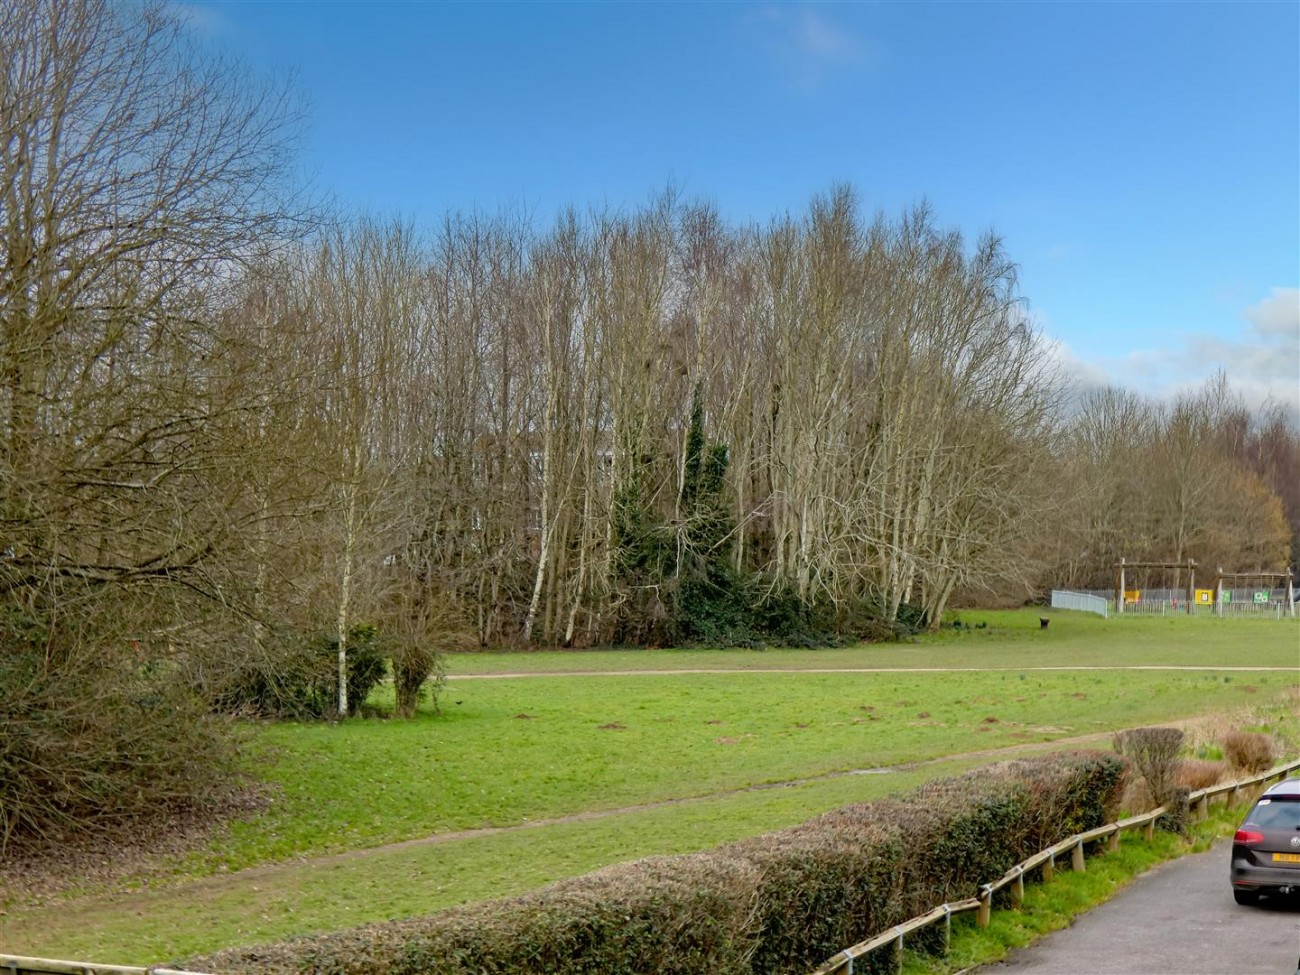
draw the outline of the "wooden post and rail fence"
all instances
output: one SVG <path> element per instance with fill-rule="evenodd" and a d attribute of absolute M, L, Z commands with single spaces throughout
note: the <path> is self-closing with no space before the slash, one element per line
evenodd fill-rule
<path fill-rule="evenodd" d="M 838 953 L 814 971 L 811 975 L 854 975 L 854 961 L 881 949 L 893 949 L 896 970 L 901 964 L 905 936 L 939 922 L 944 924 L 943 949 L 948 950 L 953 915 L 974 911 L 981 928 L 989 924 L 994 893 L 1009 886 L 1012 907 L 1019 907 L 1024 897 L 1025 874 L 1038 868 L 1044 883 L 1053 880 L 1058 857 L 1070 856 L 1072 871 L 1085 870 L 1085 845 L 1105 839 L 1107 850 L 1117 850 L 1122 831 L 1141 827 L 1148 841 L 1153 837 L 1156 820 L 1168 810 L 1163 806 L 1149 812 L 1105 825 L 1067 838 L 1013 866 L 1002 877 L 981 886 L 976 897 L 944 904 Z M 5 955 L 0 953 L 0 975 L 205 975 L 161 966 L 137 967 Z M 1205 819 L 1211 799 L 1224 794 L 1231 805 L 1247 790 L 1253 796 L 1266 782 L 1300 768 L 1300 758 L 1251 777 L 1192 792 L 1188 797 L 1190 814 L 1197 821 Z"/>
<path fill-rule="evenodd" d="M 906 921 L 836 954 L 821 965 L 810 975 L 854 975 L 854 961 L 881 950 L 891 950 L 896 971 L 901 970 L 904 942 L 907 935 L 940 922 L 944 925 L 942 944 L 946 954 L 950 940 L 951 918 L 959 913 L 976 912 L 977 924 L 982 928 L 990 924 L 993 894 L 1009 886 L 1012 906 L 1016 909 L 1023 903 L 1025 875 L 1038 868 L 1043 882 L 1050 882 L 1054 876 L 1058 858 L 1069 854 L 1072 871 L 1085 871 L 1085 845 L 1106 839 L 1106 850 L 1117 851 L 1122 831 L 1141 827 L 1148 841 L 1153 838 L 1156 821 L 1169 810 L 1163 805 L 1149 812 L 1105 825 L 1067 838 L 1013 866 L 1001 878 L 980 886 L 977 896 L 941 905 L 925 914 Z M 1300 767 L 1299 758 L 1255 776 L 1192 792 L 1188 798 L 1190 814 L 1197 822 L 1206 818 L 1211 800 L 1222 795 L 1231 806 L 1247 791 L 1254 797 L 1272 779 L 1281 779 Z"/>
<path fill-rule="evenodd" d="M 156 966 L 147 968 L 16 956 L 0 955 L 0 975 L 204 975 L 204 973 L 196 973 Z"/>

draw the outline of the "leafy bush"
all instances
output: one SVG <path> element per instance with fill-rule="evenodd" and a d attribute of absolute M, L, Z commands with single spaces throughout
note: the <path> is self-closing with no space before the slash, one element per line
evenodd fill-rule
<path fill-rule="evenodd" d="M 1191 790 L 1185 786 L 1173 784 L 1163 803 L 1165 811 L 1155 822 L 1156 828 L 1166 832 L 1181 834 L 1186 833 L 1191 820 L 1190 797 Z"/>
<path fill-rule="evenodd" d="M 1041 759 L 1004 763 L 954 779 L 939 781 L 895 799 L 846 807 L 787 830 L 723 846 L 707 854 L 654 858 L 597 871 L 518 898 L 464 907 L 436 915 L 376 925 L 259 948 L 236 949 L 183 963 L 189 969 L 252 975 L 492 975 L 519 972 L 577 975 L 648 973 L 750 975 L 807 971 L 846 946 L 948 900 L 973 895 L 978 884 L 998 877 L 1014 863 L 1067 836 L 1109 822 L 1117 810 L 1127 765 L 1119 758 L 1098 753 L 1069 753 Z"/>
<path fill-rule="evenodd" d="M 806 971 L 871 932 L 902 920 L 903 868 L 908 851 L 894 826 L 844 809 L 839 816 L 832 813 L 796 827 L 721 848 L 723 852 L 755 864 L 761 871 L 761 891 L 752 936 L 755 941 L 752 972 Z"/>
<path fill-rule="evenodd" d="M 336 636 L 325 634 L 306 640 L 289 634 L 258 648 L 250 648 L 239 665 L 219 672 L 219 684 L 207 690 L 215 708 L 221 712 L 301 719 L 333 718 L 338 716 L 338 641 Z M 375 626 L 359 623 L 350 630 L 347 659 L 349 714 L 358 714 L 369 692 L 385 677 L 387 644 Z"/>
<path fill-rule="evenodd" d="M 907 603 L 901 603 L 898 609 L 895 625 L 896 632 L 901 636 L 915 635 L 925 629 L 928 623 L 928 618 L 923 608 Z"/>
<path fill-rule="evenodd" d="M 1230 733 L 1223 738 L 1222 745 L 1225 757 L 1234 769 L 1249 773 L 1262 772 L 1273 766 L 1277 758 L 1273 739 L 1263 733 L 1238 731 Z"/>

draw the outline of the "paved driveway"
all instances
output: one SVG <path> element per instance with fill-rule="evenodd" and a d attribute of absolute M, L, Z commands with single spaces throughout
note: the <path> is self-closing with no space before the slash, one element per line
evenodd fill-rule
<path fill-rule="evenodd" d="M 1144 875 L 1117 897 L 1079 918 L 1071 928 L 1052 934 L 1031 947 L 1014 952 L 1005 963 L 980 968 L 980 975 L 1249 975 L 1294 975 L 1300 950 L 1300 905 L 1296 902 L 1248 907 L 1236 905 L 1227 880 L 1230 842 L 1225 840 L 1209 851 L 1167 863 Z"/>

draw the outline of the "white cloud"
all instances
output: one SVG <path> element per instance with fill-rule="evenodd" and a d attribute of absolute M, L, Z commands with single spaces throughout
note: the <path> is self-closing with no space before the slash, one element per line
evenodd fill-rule
<path fill-rule="evenodd" d="M 1111 385 L 1110 377 L 1104 369 L 1079 357 L 1067 343 L 1056 337 L 1044 336 L 1044 344 L 1047 357 L 1063 377 L 1084 390 Z"/>
<path fill-rule="evenodd" d="M 1244 314 L 1251 323 L 1255 331 L 1261 335 L 1282 335 L 1295 341 L 1300 334 L 1300 289 L 1292 288 L 1273 288 L 1270 297 L 1246 308 Z"/>
<path fill-rule="evenodd" d="M 1031 316 L 1042 335 L 1045 358 L 1044 368 L 1055 372 L 1068 382 L 1067 409 L 1091 389 L 1111 385 L 1123 387 L 1156 400 L 1170 401 L 1183 393 L 1197 390 L 1220 369 L 1249 408 L 1257 409 L 1267 402 L 1284 404 L 1294 426 L 1300 430 L 1300 288 L 1272 288 L 1270 296 L 1241 310 L 1242 327 L 1219 334 L 1188 332 L 1163 348 L 1136 349 L 1112 356 L 1101 355 L 1083 359 L 1064 340 L 1054 335 L 1050 319 L 1038 308 Z"/>
<path fill-rule="evenodd" d="M 1273 288 L 1270 296 L 1241 310 L 1244 327 L 1219 333 L 1188 332 L 1166 348 L 1138 349 L 1121 356 L 1102 358 L 1097 364 L 1115 383 L 1159 399 L 1170 399 L 1199 387 L 1218 370 L 1224 371 L 1232 387 L 1252 409 L 1268 401 L 1283 403 L 1296 426 L 1300 429 L 1300 288 Z"/>
<path fill-rule="evenodd" d="M 855 64 L 861 62 L 863 55 L 862 45 L 853 34 L 831 23 L 811 10 L 804 10 L 797 15 L 796 44 L 805 57 L 826 64 Z"/>
<path fill-rule="evenodd" d="M 1085 396 L 1091 391 L 1113 385 L 1111 378 L 1104 369 L 1079 357 L 1075 351 L 1063 340 L 1043 332 L 1042 341 L 1045 358 L 1040 371 L 1060 378 L 1065 385 L 1063 405 L 1068 412 L 1073 412 L 1082 403 Z"/>
<path fill-rule="evenodd" d="M 757 35 L 759 44 L 798 88 L 807 92 L 818 89 L 834 74 L 862 69 L 869 64 L 871 51 L 866 41 L 854 32 L 807 5 L 781 5 L 761 8 L 748 18 L 748 25 Z"/>

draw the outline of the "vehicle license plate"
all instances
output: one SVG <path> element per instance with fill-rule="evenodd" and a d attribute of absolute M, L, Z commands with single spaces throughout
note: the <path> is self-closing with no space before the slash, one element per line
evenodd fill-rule
<path fill-rule="evenodd" d="M 1272 858 L 1274 862 L 1300 863 L 1300 854 L 1277 853 L 1273 853 Z"/>

